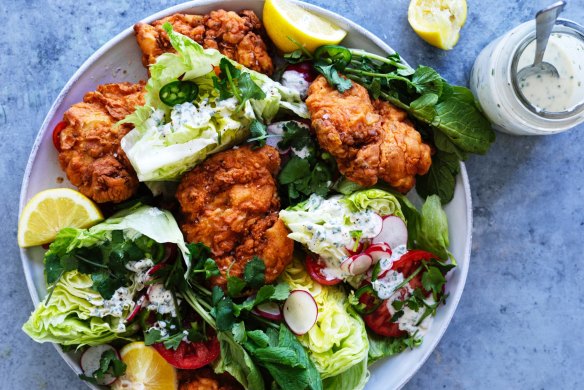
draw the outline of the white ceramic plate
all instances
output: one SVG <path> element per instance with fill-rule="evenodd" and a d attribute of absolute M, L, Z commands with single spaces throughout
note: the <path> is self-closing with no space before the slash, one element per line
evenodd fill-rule
<path fill-rule="evenodd" d="M 59 178 L 66 177 L 57 162 L 57 154 L 52 143 L 52 130 L 72 104 L 81 101 L 85 93 L 96 89 L 98 84 L 127 81 L 134 82 L 146 78 L 146 72 L 141 62 L 141 56 L 131 26 L 102 47 L 87 60 L 68 82 L 49 111 L 39 132 L 30 155 L 21 190 L 20 211 L 33 195 L 44 189 L 71 186 L 66 180 L 59 184 Z M 445 207 L 449 222 L 451 250 L 458 262 L 458 266 L 449 276 L 446 290 L 450 295 L 445 306 L 440 308 L 430 330 L 419 348 L 376 363 L 371 369 L 371 376 L 367 390 L 396 389 L 402 387 L 424 363 L 436 346 L 449 324 L 460 299 L 468 272 L 471 243 L 472 219 L 471 193 L 465 168 L 463 164 L 457 180 L 454 199 Z M 332 21 L 349 32 L 343 44 L 350 47 L 356 47 L 381 54 L 394 52 L 389 46 L 364 28 L 334 13 L 312 5 L 301 3 L 303 7 Z M 220 8 L 231 10 L 252 9 L 261 17 L 264 0 L 201 0 L 186 3 L 172 7 L 151 16 L 143 21 L 149 22 L 177 12 L 201 14 Z M 38 247 L 21 250 L 22 263 L 30 293 L 35 306 L 46 293 L 42 261 L 44 250 Z M 72 353 L 65 353 L 57 346 L 58 351 L 76 373 L 81 373 L 77 356 Z"/>

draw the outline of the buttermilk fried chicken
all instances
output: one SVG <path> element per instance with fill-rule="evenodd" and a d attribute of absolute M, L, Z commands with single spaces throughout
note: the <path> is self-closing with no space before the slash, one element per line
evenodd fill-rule
<path fill-rule="evenodd" d="M 415 176 L 427 173 L 431 164 L 431 147 L 423 142 L 420 135 L 409 121 L 405 112 L 384 101 L 376 100 L 372 102 L 366 89 L 355 82 L 348 91 L 341 93 L 331 87 L 323 76 L 319 76 L 311 85 L 306 103 L 311 115 L 311 121 L 321 147 L 335 157 L 340 171 L 350 180 L 364 186 L 373 186 L 380 179 L 404 194 L 415 186 Z"/>
<path fill-rule="evenodd" d="M 280 169 L 280 158 L 276 149 L 268 145 L 253 151 L 249 145 L 215 154 L 183 176 L 176 195 L 181 207 L 182 217 L 181 228 L 188 242 L 202 242 L 211 248 L 215 260 L 221 272 L 221 276 L 212 279 L 211 284 L 225 287 L 227 270 L 230 276 L 242 277 L 245 265 L 255 256 L 260 257 L 266 265 L 265 280 L 268 284 L 274 282 L 292 259 L 293 241 L 287 237 L 289 233 L 285 225 L 278 217 L 280 202 L 277 191 L 275 177 Z"/>
<path fill-rule="evenodd" d="M 196 370 L 183 370 L 179 371 L 180 390 L 238 390 L 243 389 L 243 386 L 228 373 L 218 374 L 214 373 L 209 367 L 204 367 Z"/>
<path fill-rule="evenodd" d="M 75 104 L 65 112 L 63 119 L 66 126 L 58 135 L 60 149 L 58 159 L 70 182 L 79 188 L 80 192 L 99 203 L 110 202 L 118 203 L 128 199 L 136 192 L 139 183 L 135 172 L 120 146 L 121 138 L 131 130 L 131 126 L 127 124 L 117 126 L 116 123 L 132 113 L 136 107 L 144 104 L 144 81 L 137 84 L 125 83 L 99 85 L 97 91 L 86 93 L 83 102 Z"/>
<path fill-rule="evenodd" d="M 142 60 L 144 67 L 154 63 L 159 55 L 168 52 L 174 52 L 167 35 L 162 26 L 167 22 L 171 24 L 174 30 L 192 39 L 207 48 L 216 49 L 226 56 L 253 70 L 269 75 L 273 73 L 273 64 L 262 37 L 262 26 L 260 20 L 252 10 L 244 10 L 238 13 L 231 11 L 217 10 L 204 15 L 175 14 L 155 21 L 151 24 L 139 23 L 135 25 L 134 29 L 138 43 L 143 53 Z"/>

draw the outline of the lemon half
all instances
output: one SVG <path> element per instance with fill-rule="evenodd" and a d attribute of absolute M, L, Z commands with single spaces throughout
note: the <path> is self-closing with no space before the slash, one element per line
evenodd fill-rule
<path fill-rule="evenodd" d="M 18 246 L 27 247 L 49 243 L 53 241 L 60 230 L 66 227 L 87 228 L 102 220 L 103 216 L 98 207 L 88 198 L 75 190 L 64 188 L 44 190 L 35 195 L 25 206 L 20 217 L 18 228 Z"/>
<path fill-rule="evenodd" d="M 263 21 L 267 34 L 279 50 L 286 52 L 291 52 L 299 48 L 295 41 L 311 52 L 320 46 L 327 44 L 337 44 L 343 40 L 347 32 L 330 22 L 312 13 L 293 3 L 286 0 L 266 0 L 263 10 Z"/>
<path fill-rule="evenodd" d="M 142 342 L 133 342 L 123 347 L 120 352 L 121 359 L 126 365 L 126 371 L 124 375 L 116 380 L 112 385 L 112 389 L 117 390 L 172 390 L 177 389 L 178 383 L 176 369 L 165 360 L 153 347 L 147 346 Z"/>
<path fill-rule="evenodd" d="M 455 46 L 459 39 L 460 31 L 466 22 L 467 14 L 467 7 L 466 0 L 411 0 L 408 11 L 408 20 L 411 26 L 418 35 L 429 44 L 442 49 L 449 50 Z"/>

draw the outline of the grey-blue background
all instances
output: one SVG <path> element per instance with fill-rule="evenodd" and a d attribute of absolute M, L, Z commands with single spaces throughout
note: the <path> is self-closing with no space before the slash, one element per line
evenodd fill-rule
<path fill-rule="evenodd" d="M 469 158 L 467 165 L 473 196 L 475 222 L 471 266 L 465 291 L 452 323 L 438 347 L 406 388 L 523 389 L 584 389 L 584 272 L 583 268 L 584 212 L 584 125 L 567 133 L 544 137 L 513 137 L 500 134 L 488 156 Z M 175 4 L 169 1 L 120 0 L 116 1 L 56 1 L 0 0 L 0 10 L 3 32 L 0 36 L 0 158 L 1 186 L 0 234 L 2 238 L 3 266 L 0 275 L 0 389 L 83 389 L 83 385 L 61 359 L 51 345 L 39 345 L 27 338 L 20 329 L 33 307 L 27 291 L 16 244 L 16 231 L 20 182 L 33 141 L 45 115 L 61 88 L 86 58 L 116 34 L 149 14 Z M 413 65 L 424 64 L 434 67 L 451 82 L 465 85 L 475 57 L 483 47 L 497 36 L 531 17 L 543 1 L 513 0 L 468 0 L 469 14 L 459 44 L 449 53 L 433 48 L 417 38 L 407 23 L 408 0 L 347 0 L 341 1 L 309 0 L 314 3 L 342 14 L 378 35 Z M 584 0 L 568 0 L 569 4 L 563 16 L 584 24 Z"/>

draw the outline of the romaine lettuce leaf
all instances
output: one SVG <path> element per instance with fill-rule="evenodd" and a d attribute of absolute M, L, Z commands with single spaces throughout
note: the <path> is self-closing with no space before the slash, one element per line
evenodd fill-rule
<path fill-rule="evenodd" d="M 302 117 L 308 117 L 308 110 L 297 92 L 285 87 L 262 74 L 245 68 L 233 61 L 228 60 L 243 73 L 248 73 L 252 81 L 260 87 L 266 96 L 262 100 L 251 99 L 246 101 L 242 108 L 238 110 L 239 102 L 234 98 L 219 100 L 220 94 L 214 86 L 213 80 L 216 76 L 214 70 L 225 57 L 215 49 L 203 49 L 200 45 L 189 38 L 173 31 L 170 25 L 164 26 L 177 53 L 166 53 L 158 57 L 157 62 L 150 67 L 151 76 L 146 87 L 146 104 L 124 119 L 121 123 L 131 123 L 135 128 L 122 139 L 121 145 L 134 168 L 140 181 L 153 181 L 176 180 L 184 173 L 203 160 L 210 154 L 218 152 L 241 142 L 249 136 L 249 126 L 256 119 L 266 123 L 271 121 L 282 107 Z M 189 102 L 170 107 L 161 102 L 159 98 L 160 88 L 178 79 L 191 80 L 198 84 L 199 94 L 193 103 Z"/>
<path fill-rule="evenodd" d="M 291 289 L 304 289 L 310 291 L 318 305 L 318 319 L 312 329 L 306 334 L 298 337 L 301 344 L 308 349 L 311 358 L 314 362 L 323 379 L 336 376 L 367 360 L 367 352 L 369 347 L 366 329 L 360 316 L 351 310 L 344 291 L 339 286 L 323 286 L 314 282 L 306 272 L 302 263 L 297 256 L 281 276 L 282 280 L 288 284 Z M 362 375 L 367 376 L 367 368 L 363 370 L 358 370 Z M 361 376 L 359 382 L 363 380 Z"/>

